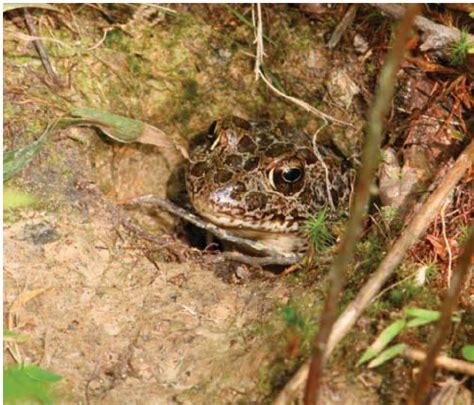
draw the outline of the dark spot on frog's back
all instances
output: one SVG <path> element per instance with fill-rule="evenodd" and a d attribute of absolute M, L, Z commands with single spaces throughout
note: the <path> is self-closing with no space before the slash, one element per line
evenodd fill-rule
<path fill-rule="evenodd" d="M 255 151 L 256 147 L 255 143 L 253 142 L 251 138 L 247 136 L 243 136 L 240 140 L 238 146 L 238 151 L 242 153 L 246 153 L 247 152 L 252 153 Z"/>
<path fill-rule="evenodd" d="M 227 182 L 231 179 L 233 175 L 232 172 L 224 170 L 221 170 L 214 175 L 214 181 L 218 184 L 226 183 Z"/>
<path fill-rule="evenodd" d="M 229 155 L 225 160 L 225 164 L 232 168 L 237 169 L 241 167 L 242 165 L 242 157 L 239 155 L 231 154 L 233 155 Z"/>
<path fill-rule="evenodd" d="M 266 156 L 271 157 L 276 157 L 284 155 L 286 153 L 292 152 L 294 150 L 294 146 L 292 144 L 286 143 L 274 143 L 276 144 L 270 146 L 265 153 Z"/>
<path fill-rule="evenodd" d="M 256 157 L 252 157 L 247 160 L 244 165 L 244 169 L 247 171 L 251 171 L 257 168 L 260 160 L 259 157 L 255 156 Z"/>
<path fill-rule="evenodd" d="M 302 148 L 298 149 L 296 154 L 300 159 L 305 161 L 308 164 L 315 164 L 317 161 L 317 159 L 313 152 L 310 149 L 306 148 Z"/>
<path fill-rule="evenodd" d="M 262 193 L 256 192 L 250 192 L 245 198 L 246 205 L 250 211 L 253 211 L 259 209 L 264 209 L 266 205 L 267 201 L 267 197 Z"/>
<path fill-rule="evenodd" d="M 230 194 L 232 198 L 237 200 L 246 189 L 246 187 L 244 183 L 240 182 L 237 182 L 231 186 L 232 191 L 231 192 Z"/>
<path fill-rule="evenodd" d="M 247 121 L 241 118 L 236 116 L 232 116 L 229 120 L 232 124 L 236 125 L 236 126 L 248 131 L 249 130 L 251 129 L 251 124 Z"/>
<path fill-rule="evenodd" d="M 189 169 L 190 174 L 195 177 L 200 177 L 205 174 L 208 170 L 208 164 L 205 162 L 198 162 L 191 165 Z"/>
<path fill-rule="evenodd" d="M 259 133 L 256 139 L 258 144 L 260 148 L 265 148 L 271 144 L 272 144 L 273 140 L 271 137 L 264 133 Z"/>

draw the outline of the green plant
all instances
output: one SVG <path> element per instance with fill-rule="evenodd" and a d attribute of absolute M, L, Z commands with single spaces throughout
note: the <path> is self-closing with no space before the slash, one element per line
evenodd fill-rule
<path fill-rule="evenodd" d="M 467 54 L 472 52 L 474 48 L 474 43 L 469 41 L 468 40 L 468 31 L 462 28 L 459 41 L 451 46 L 451 56 L 450 54 L 451 63 L 456 66 L 463 65 L 466 63 Z"/>
<path fill-rule="evenodd" d="M 54 404 L 51 384 L 62 380 L 61 376 L 43 369 L 34 365 L 28 364 L 9 366 L 3 370 L 3 384 L 4 388 L 3 395 L 3 400 L 4 404 L 30 403 L 30 401 L 36 401 L 42 404 L 47 405 Z"/>
<path fill-rule="evenodd" d="M 36 198 L 32 195 L 28 193 L 17 190 L 10 187 L 4 187 L 3 194 L 3 210 L 13 209 L 17 208 L 28 207 L 36 204 L 37 202 Z"/>
<path fill-rule="evenodd" d="M 469 361 L 472 362 L 474 362 L 474 345 L 465 345 L 462 349 L 462 353 L 464 358 Z"/>
<path fill-rule="evenodd" d="M 371 360 L 367 367 L 372 368 L 377 367 L 402 353 L 407 344 L 401 343 L 397 344 L 386 349 L 389 343 L 403 331 L 409 328 L 419 327 L 437 321 L 441 316 L 440 312 L 436 311 L 418 308 L 406 308 L 402 319 L 396 320 L 383 330 L 372 344 L 368 347 L 359 360 L 357 366 Z M 460 322 L 460 317 L 457 315 L 452 315 L 452 322 Z"/>
<path fill-rule="evenodd" d="M 304 225 L 304 230 L 313 247 L 316 252 L 322 252 L 327 248 L 334 242 L 334 238 L 328 228 L 326 224 L 327 220 L 327 215 L 324 209 L 314 215 L 310 216 Z"/>

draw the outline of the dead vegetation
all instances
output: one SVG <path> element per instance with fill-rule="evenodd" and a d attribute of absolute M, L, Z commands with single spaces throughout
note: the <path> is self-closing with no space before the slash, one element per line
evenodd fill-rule
<path fill-rule="evenodd" d="M 27 341 L 8 341 L 4 350 L 6 366 L 15 362 L 33 363 L 63 376 L 61 392 L 63 402 L 114 403 L 204 403 L 211 397 L 219 403 L 271 402 L 310 355 L 326 288 L 327 260 L 314 263 L 282 278 L 263 270 L 221 261 L 218 252 L 194 250 L 181 240 L 171 216 L 152 209 L 122 210 L 119 203 L 143 194 L 165 196 L 168 180 L 180 158 L 158 153 L 154 145 L 117 144 L 90 128 L 72 128 L 52 134 L 33 161 L 6 185 L 33 196 L 35 204 L 4 212 L 4 306 L 9 330 L 28 336 Z M 280 5 L 196 5 L 82 4 L 9 10 L 4 15 L 4 151 L 16 150 L 36 140 L 47 125 L 75 108 L 91 108 L 139 120 L 174 137 L 188 139 L 216 118 L 231 114 L 247 117 L 281 118 L 326 142 L 334 144 L 354 165 L 358 166 L 368 106 L 373 102 L 376 80 L 392 41 L 392 21 L 372 6 Z M 416 380 L 413 361 L 397 359 L 376 369 L 356 368 L 356 362 L 378 333 L 409 306 L 437 310 L 448 290 L 473 219 L 474 180 L 472 166 L 472 53 L 468 53 L 472 20 L 467 12 L 436 5 L 424 8 L 397 79 L 397 92 L 389 112 L 383 143 L 384 154 L 374 206 L 390 205 L 392 209 L 370 209 L 341 300 L 343 306 L 358 300 L 357 293 L 374 272 L 401 231 L 411 233 L 417 209 L 429 206 L 430 199 L 450 177 L 464 155 L 463 167 L 430 212 L 431 225 L 416 246 L 410 246 L 403 261 L 399 250 L 396 273 L 382 275 L 375 290 L 364 299 L 373 303 L 358 321 L 352 317 L 329 347 L 351 330 L 328 364 L 322 393 L 331 402 L 398 403 L 408 399 Z M 460 324 L 442 324 L 449 337 L 443 351 L 458 359 L 473 334 L 472 303 L 474 284 L 468 277 L 450 297 L 459 304 Z M 403 357 L 417 361 L 436 327 L 430 325 L 404 331 L 396 340 L 411 345 Z M 472 382 L 440 368 L 430 396 L 438 400 L 447 392 L 439 386 L 459 387 L 460 399 Z M 433 25 L 445 27 L 449 42 L 436 40 Z"/>

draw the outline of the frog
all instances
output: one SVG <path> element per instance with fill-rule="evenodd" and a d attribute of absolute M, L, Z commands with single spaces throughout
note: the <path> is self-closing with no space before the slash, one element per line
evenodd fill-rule
<path fill-rule="evenodd" d="M 343 212 L 347 212 L 351 191 L 352 177 L 345 158 L 328 145 L 318 144 L 314 137 L 289 125 L 284 120 L 247 120 L 237 116 L 228 116 L 213 122 L 208 129 L 200 133 L 190 141 L 189 160 L 185 173 L 185 181 L 188 197 L 194 211 L 207 221 L 240 237 L 260 242 L 268 250 L 280 255 L 287 256 L 305 252 L 309 246 L 304 224 L 311 216 L 323 211 L 329 220 L 336 218 Z"/>

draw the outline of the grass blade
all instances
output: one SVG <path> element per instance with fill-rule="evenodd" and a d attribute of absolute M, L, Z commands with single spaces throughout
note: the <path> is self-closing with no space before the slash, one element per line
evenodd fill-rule
<path fill-rule="evenodd" d="M 400 343 L 398 344 L 393 346 L 387 349 L 381 353 L 373 360 L 369 363 L 368 368 L 374 368 L 379 366 L 403 352 L 407 345 L 404 343 Z"/>
<path fill-rule="evenodd" d="M 405 319 L 401 319 L 394 322 L 384 329 L 377 338 L 371 345 L 364 353 L 358 361 L 357 366 L 362 364 L 375 357 L 405 328 L 407 323 Z"/>
<path fill-rule="evenodd" d="M 47 140 L 51 131 L 55 126 L 54 124 L 50 124 L 43 133 L 37 140 L 22 148 L 12 151 L 4 152 L 3 173 L 3 181 L 5 182 L 9 180 L 29 163 L 40 150 Z"/>

